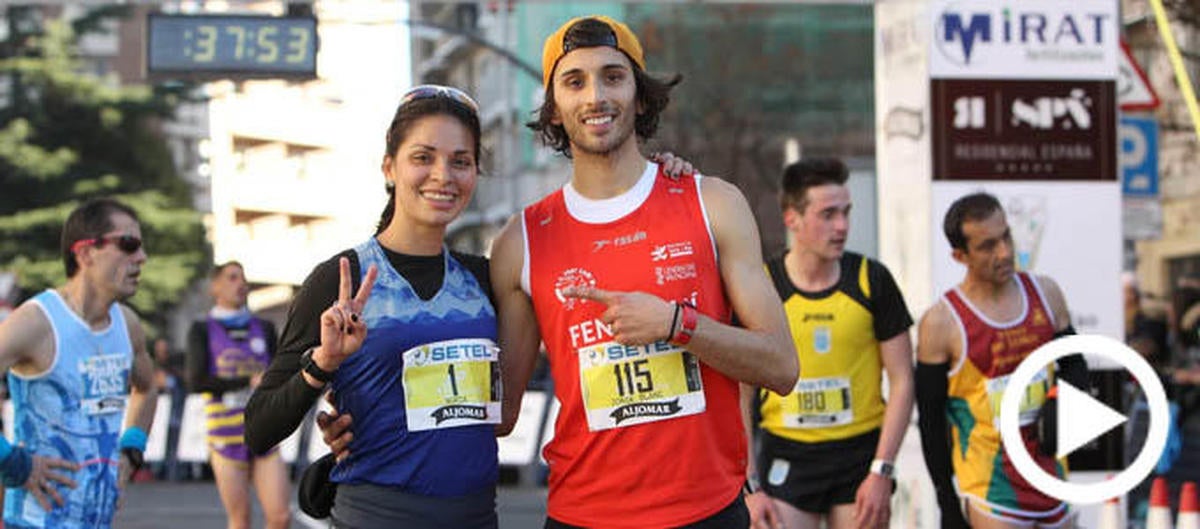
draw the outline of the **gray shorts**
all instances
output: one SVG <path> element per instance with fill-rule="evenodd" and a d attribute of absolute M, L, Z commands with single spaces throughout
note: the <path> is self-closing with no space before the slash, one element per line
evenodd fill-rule
<path fill-rule="evenodd" d="M 331 516 L 333 528 L 340 529 L 498 529 L 495 487 L 488 487 L 482 491 L 464 496 L 450 497 L 423 496 L 405 492 L 393 487 L 365 484 L 354 485 L 339 484 Z"/>

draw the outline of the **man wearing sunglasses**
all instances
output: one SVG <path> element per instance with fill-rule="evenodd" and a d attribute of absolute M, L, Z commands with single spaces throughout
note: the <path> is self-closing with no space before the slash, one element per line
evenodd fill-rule
<path fill-rule="evenodd" d="M 664 81 L 646 74 L 641 44 L 625 24 L 597 15 L 568 22 L 546 40 L 543 56 L 545 103 L 532 127 L 549 146 L 574 160 L 570 182 L 512 219 L 493 244 L 491 275 L 498 311 L 501 346 L 506 369 L 504 413 L 515 414 L 538 353 L 539 340 L 546 341 L 559 411 L 554 438 L 543 453 L 550 466 L 547 528 L 630 527 L 746 528 L 750 521 L 742 496 L 747 456 L 739 409 L 739 381 L 789 394 L 799 373 L 783 310 L 763 269 L 758 231 L 746 200 L 735 187 L 719 179 L 688 175 L 678 180 L 667 177 L 639 152 L 639 140 L 652 137 L 678 77 Z"/>
<path fill-rule="evenodd" d="M 4 512 L 4 526 L 10 528 L 110 528 L 122 488 L 140 464 L 156 406 L 153 363 L 146 350 L 144 335 L 137 314 L 120 302 L 136 294 L 140 271 L 146 260 L 138 218 L 132 209 L 112 199 L 93 199 L 71 212 L 63 229 L 61 245 L 68 281 L 59 288 L 46 290 L 17 308 L 0 326 L 0 368 L 9 372 L 10 392 L 14 405 L 14 442 L 0 438 L 0 480 L 9 490 Z"/>

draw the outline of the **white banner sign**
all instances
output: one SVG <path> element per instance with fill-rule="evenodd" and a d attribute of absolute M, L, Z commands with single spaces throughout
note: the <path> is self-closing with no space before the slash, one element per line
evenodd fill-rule
<path fill-rule="evenodd" d="M 1018 0 L 1006 2 L 987 0 L 932 0 L 929 12 L 933 34 L 930 47 L 930 78 L 1078 79 L 1107 80 L 1116 77 L 1119 54 L 1118 13 L 1116 0 Z"/>

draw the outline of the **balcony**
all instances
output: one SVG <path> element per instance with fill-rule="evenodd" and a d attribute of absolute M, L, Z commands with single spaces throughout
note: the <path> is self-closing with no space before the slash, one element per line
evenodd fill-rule
<path fill-rule="evenodd" d="M 237 210 L 235 217 L 235 224 L 214 243 L 214 254 L 218 262 L 228 259 L 236 259 L 243 263 L 248 280 L 256 283 L 279 284 L 300 284 L 318 262 L 328 258 L 345 246 L 345 242 L 333 235 L 338 231 L 335 221 L 323 218 L 243 210 Z"/>
<path fill-rule="evenodd" d="M 244 155 L 242 164 L 234 171 L 223 177 L 222 188 L 230 208 L 314 216 L 332 216 L 345 209 L 345 204 L 355 204 L 357 186 L 348 188 L 337 180 L 338 171 L 329 160 L 283 157 L 261 160 L 261 148 L 257 155 Z"/>
<path fill-rule="evenodd" d="M 311 97 L 304 89 L 274 90 L 256 90 L 249 88 L 245 91 L 233 94 L 213 102 L 210 114 L 214 129 L 220 127 L 232 135 L 318 147 L 326 147 L 336 145 L 340 138 L 340 125 L 344 119 L 344 112 L 339 105 L 325 98 Z"/>

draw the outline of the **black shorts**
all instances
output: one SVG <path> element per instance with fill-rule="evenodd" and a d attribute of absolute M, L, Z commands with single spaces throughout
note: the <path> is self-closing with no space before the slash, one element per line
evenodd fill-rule
<path fill-rule="evenodd" d="M 412 494 L 393 487 L 368 484 L 338 484 L 332 514 L 331 526 L 335 529 L 406 529 L 410 528 L 431 529 L 498 529 L 498 519 L 496 511 L 496 491 L 494 486 L 489 486 L 480 492 L 454 497 L 437 497 Z"/>
<path fill-rule="evenodd" d="M 867 476 L 879 441 L 880 430 L 876 429 L 861 435 L 842 440 L 816 443 L 803 443 L 776 436 L 765 430 L 762 431 L 762 445 L 757 462 L 761 484 L 767 494 L 806 512 L 827 514 L 835 504 L 854 504 L 858 487 Z"/>
<path fill-rule="evenodd" d="M 694 523 L 684 526 L 678 529 L 749 529 L 750 525 L 749 512 L 745 504 L 743 496 L 739 494 L 737 498 L 729 505 L 714 515 Z M 563 523 L 547 516 L 543 529 L 587 529 L 582 527 Z"/>

